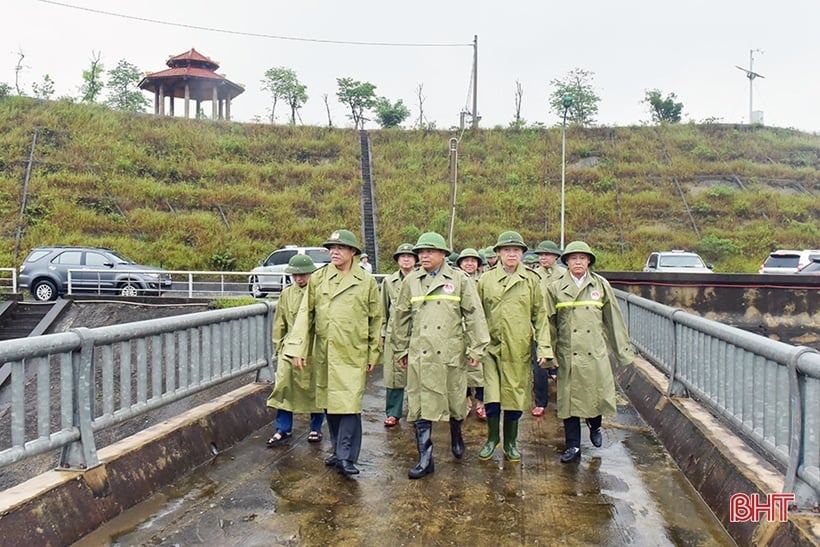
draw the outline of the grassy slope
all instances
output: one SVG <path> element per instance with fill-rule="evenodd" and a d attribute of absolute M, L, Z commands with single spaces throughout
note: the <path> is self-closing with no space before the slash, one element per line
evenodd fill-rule
<path fill-rule="evenodd" d="M 125 115 L 95 106 L 40 102 L 16 97 L 0 101 L 0 214 L 0 265 L 18 265 L 30 247 L 47 244 L 81 244 L 114 247 L 139 261 L 175 269 L 226 269 L 232 258 L 235 270 L 249 270 L 272 249 L 287 243 L 318 244 L 335 228 L 348 227 L 359 233 L 359 136 L 354 130 L 244 124 Z M 820 177 L 820 137 L 790 130 L 686 125 L 665 127 L 574 129 L 567 130 L 566 241 L 585 238 L 599 253 L 600 269 L 639 269 L 651 249 L 683 248 L 698 250 L 721 271 L 754 271 L 770 249 L 820 247 Z M 498 129 L 464 133 L 459 146 L 456 248 L 490 245 L 500 231 L 517 228 L 532 246 L 545 237 L 558 241 L 560 204 L 560 129 L 513 131 Z M 382 270 L 393 267 L 390 255 L 399 243 L 414 240 L 421 231 L 436 230 L 447 236 L 451 180 L 448 153 L 449 132 L 371 131 Z M 14 236 L 19 222 L 22 181 L 35 127 L 38 132 L 20 252 L 15 260 Z"/>

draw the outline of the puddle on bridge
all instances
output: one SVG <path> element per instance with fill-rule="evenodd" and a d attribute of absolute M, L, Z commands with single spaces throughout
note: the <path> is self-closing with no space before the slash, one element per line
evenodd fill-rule
<path fill-rule="evenodd" d="M 563 431 L 551 405 L 544 418 L 522 417 L 519 448 L 524 458 L 517 465 L 505 461 L 500 447 L 491 461 L 481 462 L 477 455 L 485 439 L 486 425 L 470 415 L 463 428 L 468 451 L 462 460 L 454 459 L 449 448 L 449 427 L 444 423 L 434 425 L 435 474 L 411 482 L 405 473 L 417 460 L 413 427 L 405 422 L 387 431 L 382 424 L 383 386 L 380 373 L 369 380 L 363 417 L 364 437 L 359 476 L 348 480 L 323 464 L 330 443 L 307 444 L 307 416 L 296 416 L 293 437 L 287 445 L 268 450 L 263 443 L 272 430 L 261 431 L 188 476 L 76 543 L 81 546 L 116 545 L 503 545 L 655 545 L 718 546 L 735 544 L 627 401 L 619 400 L 619 414 L 605 424 L 603 448 L 596 449 L 584 438 L 582 460 L 576 464 L 561 464 L 558 458 L 563 446 Z"/>

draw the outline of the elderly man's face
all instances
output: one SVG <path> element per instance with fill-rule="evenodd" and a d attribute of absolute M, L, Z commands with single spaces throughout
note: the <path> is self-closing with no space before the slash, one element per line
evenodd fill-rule
<path fill-rule="evenodd" d="M 504 246 L 497 249 L 496 251 L 504 267 L 509 270 L 515 269 L 520 262 L 524 252 L 522 248 L 517 246 Z"/>
<path fill-rule="evenodd" d="M 472 275 L 477 271 L 479 263 L 478 259 L 471 257 L 466 257 L 461 259 L 459 263 L 459 267 L 468 274 Z"/>
<path fill-rule="evenodd" d="M 558 257 L 556 255 L 548 253 L 542 253 L 538 255 L 539 261 L 539 265 L 545 268 L 551 267 L 556 261 Z"/>
<path fill-rule="evenodd" d="M 566 263 L 568 268 L 574 277 L 579 278 L 585 274 L 589 267 L 591 260 L 589 256 L 585 253 L 571 253 L 566 259 Z"/>
<path fill-rule="evenodd" d="M 446 252 L 436 249 L 420 249 L 418 252 L 419 256 L 419 260 L 423 268 L 428 272 L 432 272 L 438 269 L 443 263 L 446 256 Z"/>

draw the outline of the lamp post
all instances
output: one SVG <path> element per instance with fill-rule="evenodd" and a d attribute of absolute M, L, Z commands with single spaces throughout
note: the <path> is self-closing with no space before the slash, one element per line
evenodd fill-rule
<path fill-rule="evenodd" d="M 450 160 L 451 184 L 451 208 L 449 222 L 449 236 L 448 241 L 451 251 L 453 248 L 453 237 L 456 209 L 456 190 L 457 180 L 458 158 L 458 138 L 451 138 L 449 142 Z"/>
<path fill-rule="evenodd" d="M 563 97 L 562 103 L 564 108 L 562 124 L 562 138 L 561 161 L 561 191 L 560 214 L 560 248 L 563 249 L 565 241 L 565 163 L 566 121 L 568 109 L 571 107 L 573 100 L 571 96 L 567 95 Z"/>

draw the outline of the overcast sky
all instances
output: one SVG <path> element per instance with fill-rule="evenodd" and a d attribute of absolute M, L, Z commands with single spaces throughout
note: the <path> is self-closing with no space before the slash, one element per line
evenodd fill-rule
<path fill-rule="evenodd" d="M 728 123 L 747 123 L 749 116 L 749 80 L 735 65 L 748 68 L 751 49 L 754 53 L 754 71 L 766 77 L 754 79 L 754 110 L 761 110 L 766 125 L 820 132 L 820 42 L 817 38 L 820 4 L 817 0 L 665 0 L 588 0 L 584 2 L 470 0 L 400 2 L 387 0 L 144 0 L 137 2 L 102 0 L 65 0 L 60 4 L 38 0 L 5 0 L 0 33 L 0 81 L 14 86 L 18 51 L 25 53 L 18 81 L 26 93 L 48 73 L 55 82 L 57 96 L 77 96 L 83 69 L 87 69 L 93 52 L 101 52 L 103 65 L 110 70 L 122 58 L 147 72 L 163 70 L 168 57 L 195 48 L 221 65 L 218 72 L 247 89 L 232 104 L 232 118 L 240 122 L 266 117 L 271 100 L 259 87 L 266 69 L 283 65 L 294 70 L 310 96 L 300 115 L 304 124 L 327 125 L 323 94 L 329 95 L 334 126 L 351 126 L 344 107 L 335 100 L 336 77 L 349 77 L 377 85 L 376 95 L 403 100 L 412 112 L 406 126 L 419 116 L 416 89 L 423 84 L 425 118 L 444 129 L 458 124 L 459 113 L 468 103 L 473 56 L 473 36 L 478 35 L 478 107 L 482 128 L 508 124 L 513 119 L 516 79 L 523 87 L 522 117 L 529 122 L 558 123 L 547 104 L 551 80 L 564 78 L 575 66 L 595 73 L 593 84 L 600 98 L 597 125 L 634 125 L 650 120 L 643 98 L 649 88 L 675 93 L 684 106 L 683 121 L 713 119 Z M 275 38 L 271 36 L 346 42 L 417 44 L 454 44 L 431 47 L 356 45 Z M 141 21 L 136 18 L 231 31 L 226 33 Z M 134 17 L 126 18 L 76 9 L 67 5 Z M 282 124 L 288 117 L 281 104 L 276 114 Z"/>

